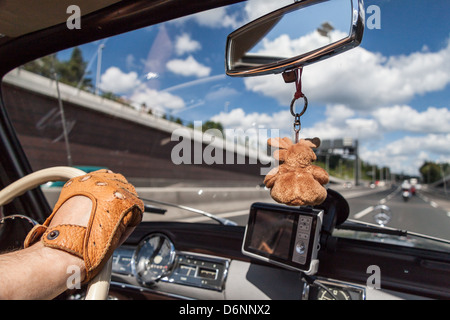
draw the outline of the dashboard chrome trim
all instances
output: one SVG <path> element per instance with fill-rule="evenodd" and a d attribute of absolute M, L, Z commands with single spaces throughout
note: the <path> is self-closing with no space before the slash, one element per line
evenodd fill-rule
<path fill-rule="evenodd" d="M 214 256 L 203 254 L 195 253 L 184 251 L 176 251 L 176 260 L 177 262 L 179 257 L 185 257 L 202 262 L 213 263 L 220 265 L 223 265 L 223 271 L 220 278 L 215 280 L 220 281 L 220 286 L 211 286 L 206 283 L 202 283 L 202 285 L 198 285 L 194 283 L 188 282 L 182 282 L 176 281 L 171 277 L 175 271 L 176 265 L 175 265 L 170 274 L 160 279 L 160 281 L 174 283 L 189 286 L 203 288 L 201 289 L 213 290 L 221 292 L 225 289 L 225 285 L 228 274 L 228 271 L 230 263 L 230 259 Z"/>
<path fill-rule="evenodd" d="M 111 286 L 114 287 L 118 287 L 124 289 L 129 289 L 136 290 L 142 292 L 146 292 L 151 294 L 155 294 L 171 298 L 186 300 L 197 300 L 192 298 L 185 296 L 177 294 L 171 293 L 166 292 L 154 289 L 150 287 L 143 287 L 139 285 L 135 285 L 121 282 L 113 281 L 111 281 Z"/>
<path fill-rule="evenodd" d="M 117 275 L 132 277 L 139 284 L 139 288 L 150 288 L 157 282 L 171 283 L 181 285 L 195 287 L 207 290 L 213 290 L 219 292 L 223 292 L 224 290 L 230 264 L 230 259 L 222 257 L 184 251 L 177 251 L 174 247 L 174 253 L 173 262 L 167 272 L 158 279 L 148 283 L 142 282 L 137 275 L 136 268 L 136 254 L 140 246 L 148 239 L 152 236 L 162 236 L 170 241 L 168 237 L 159 233 L 152 233 L 147 236 L 136 246 L 125 245 L 118 248 L 113 256 L 113 273 Z M 192 269 L 189 273 L 185 275 L 177 272 L 182 270 L 181 266 Z M 211 272 L 212 274 L 201 275 L 200 272 Z"/>
<path fill-rule="evenodd" d="M 362 286 L 350 283 L 337 280 L 318 277 L 318 278 L 314 281 L 326 286 L 336 287 L 347 291 L 357 292 L 356 293 L 361 295 L 361 299 L 359 300 L 366 300 L 366 288 Z M 314 284 L 311 285 L 314 286 Z"/>

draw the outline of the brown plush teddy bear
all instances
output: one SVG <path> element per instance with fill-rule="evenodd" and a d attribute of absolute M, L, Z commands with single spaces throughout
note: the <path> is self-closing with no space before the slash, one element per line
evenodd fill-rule
<path fill-rule="evenodd" d="M 320 138 L 308 139 L 301 139 L 298 143 L 294 144 L 288 137 L 284 138 L 272 138 L 268 140 L 268 144 L 279 149 L 274 152 L 274 158 L 280 161 L 280 165 L 269 172 L 264 179 L 264 183 L 266 187 L 271 188 L 271 196 L 277 202 L 295 206 L 310 205 L 312 206 L 321 204 L 327 198 L 327 190 L 322 186 L 329 182 L 329 177 L 327 172 L 323 169 L 317 166 L 310 164 L 318 158 L 312 149 L 320 146 Z"/>

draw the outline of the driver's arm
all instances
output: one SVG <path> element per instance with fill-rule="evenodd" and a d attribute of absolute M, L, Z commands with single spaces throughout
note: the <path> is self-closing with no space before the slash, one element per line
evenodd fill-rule
<path fill-rule="evenodd" d="M 47 247 L 40 241 L 31 246 L 22 250 L 11 252 L 0 256 L 0 299 L 50 299 L 55 297 L 67 289 L 67 278 L 73 274 L 67 272 L 76 268 L 80 271 L 80 280 L 83 281 L 85 276 L 85 266 L 83 260 L 76 256 L 61 250 L 57 250 Z M 52 222 L 60 224 L 65 223 L 86 226 L 91 210 L 91 200 L 85 197 L 78 196 L 68 200 L 65 204 L 61 206 Z"/>
<path fill-rule="evenodd" d="M 35 227 L 28 236 L 25 245 L 25 249 L 0 255 L 0 299 L 51 299 L 65 291 L 68 287 L 68 281 L 74 278 L 75 272 L 79 272 L 80 282 L 84 283 L 96 275 L 112 254 L 113 250 L 125 240 L 142 218 L 143 206 L 142 202 L 138 199 L 134 189 L 123 177 L 106 170 L 102 170 L 88 175 L 72 179 L 66 184 L 51 216 L 46 220 L 42 226 Z"/>

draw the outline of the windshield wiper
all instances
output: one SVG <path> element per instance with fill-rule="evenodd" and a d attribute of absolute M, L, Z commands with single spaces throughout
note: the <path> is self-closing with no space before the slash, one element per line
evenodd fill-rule
<path fill-rule="evenodd" d="M 406 236 L 409 234 L 408 231 L 386 227 L 381 227 L 377 225 L 366 223 L 357 222 L 352 220 L 348 220 L 341 224 L 335 227 L 336 229 L 345 230 L 359 231 L 364 232 L 378 233 L 383 234 L 399 236 Z"/>
<path fill-rule="evenodd" d="M 218 222 L 223 225 L 226 225 L 237 226 L 237 223 L 232 221 L 225 218 L 218 217 L 210 213 L 197 209 L 181 205 L 174 204 L 161 201 L 148 199 L 140 197 L 141 200 L 158 204 L 173 207 L 184 210 L 196 213 L 202 215 Z"/>
<path fill-rule="evenodd" d="M 366 232 L 384 234 L 388 235 L 401 236 L 411 236 L 424 239 L 442 243 L 450 246 L 450 241 L 443 239 L 422 234 L 405 230 L 396 229 L 388 227 L 383 227 L 376 225 L 368 223 L 362 223 L 358 221 L 348 220 L 334 228 L 341 230 L 346 230 Z"/>

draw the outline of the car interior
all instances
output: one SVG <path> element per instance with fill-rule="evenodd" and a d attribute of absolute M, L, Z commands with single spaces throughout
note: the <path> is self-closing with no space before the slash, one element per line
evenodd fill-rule
<path fill-rule="evenodd" d="M 145 204 L 144 219 L 124 243 L 118 247 L 101 273 L 87 285 L 69 290 L 56 298 L 62 300 L 105 299 L 116 300 L 259 300 L 445 300 L 450 298 L 450 244 L 448 212 L 430 213 L 431 207 L 420 202 L 422 213 L 419 224 L 429 224 L 431 229 L 440 225 L 444 232 L 434 234 L 410 229 L 406 222 L 393 223 L 401 215 L 396 208 L 417 204 L 421 195 L 434 196 L 431 185 L 401 201 L 401 181 L 376 185 L 359 177 L 340 179 L 328 170 L 329 182 L 318 187 L 326 194 L 319 202 L 289 205 L 272 199 L 276 191 L 286 194 L 304 184 L 300 173 L 290 187 L 278 181 L 270 188 L 263 176 L 282 171 L 288 147 L 269 148 L 264 137 L 264 150 L 248 151 L 251 135 L 238 147 L 222 136 L 226 128 L 210 127 L 204 136 L 189 125 L 176 123 L 177 115 L 203 120 L 225 121 L 231 112 L 226 101 L 251 102 L 249 96 L 238 96 L 236 92 L 254 86 L 261 97 L 271 86 L 258 88 L 266 77 L 274 77 L 281 88 L 287 115 L 283 125 L 292 137 L 289 147 L 296 145 L 308 130 L 310 115 L 315 114 L 317 99 L 311 87 L 309 68 L 337 61 L 337 68 L 360 75 L 337 58 L 354 53 L 370 39 L 368 0 L 340 0 L 263 1 L 263 12 L 249 11 L 255 0 L 151 1 L 81 0 L 70 10 L 73 1 L 9 1 L 0 2 L 0 76 L 2 80 L 0 95 L 0 205 L 0 249 L 21 248 L 29 229 L 44 221 L 52 211 L 64 181 L 99 168 L 107 168 L 124 174 L 135 187 Z M 71 84 L 56 76 L 61 60 L 70 58 L 73 48 L 82 48 L 90 72 Z M 319 40 L 303 46 L 293 40 L 311 32 L 294 24 L 318 16 Z M 359 145 L 341 139 L 334 144 L 335 155 L 324 158 L 324 164 L 338 154 L 340 164 L 354 158 Z M 282 45 L 269 40 L 282 34 L 289 34 L 293 52 L 281 51 Z M 130 69 L 106 68 L 114 51 Z M 115 91 L 125 74 L 134 96 Z M 102 97 L 93 82 L 83 82 L 85 76 L 100 78 L 102 61 Z M 54 59 L 47 75 L 33 71 L 30 67 L 45 68 L 46 56 Z M 126 54 L 126 49 L 144 47 L 148 49 L 143 56 Z M 396 19 L 382 9 L 383 27 L 388 28 L 388 19 Z M 323 139 L 313 146 L 323 152 L 329 140 Z M 238 308 L 221 310 L 231 313 L 255 312 Z M 142 74 L 133 73 L 131 67 L 142 63 Z M 309 186 L 299 192 L 300 198 L 316 188 Z M 178 103 L 183 107 L 174 107 L 168 117 L 162 113 Z M 180 63 L 197 61 L 192 70 Z M 164 85 L 171 75 L 179 84 Z M 446 195 L 438 197 L 446 206 L 450 202 Z M 274 113 L 282 110 L 271 99 Z M 184 104 L 175 94 L 185 92 Z M 195 28 L 208 27 L 208 31 L 195 33 Z M 193 98 L 197 86 L 203 97 Z M 435 214 L 443 221 L 430 223 Z M 145 94 L 151 98 L 134 103 Z M 405 215 L 404 221 L 412 220 L 412 213 Z M 254 105 L 254 113 L 265 112 Z M 210 27 L 220 22 L 227 27 Z M 348 80 L 342 71 L 341 82 Z M 199 52 L 206 52 L 202 61 Z M 443 95 L 450 91 L 446 85 Z"/>

